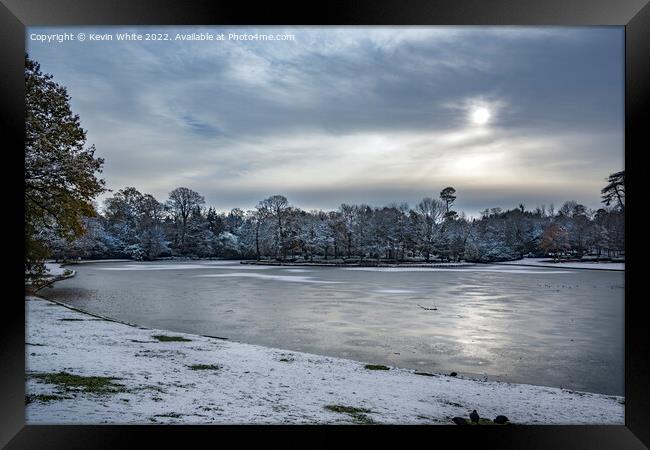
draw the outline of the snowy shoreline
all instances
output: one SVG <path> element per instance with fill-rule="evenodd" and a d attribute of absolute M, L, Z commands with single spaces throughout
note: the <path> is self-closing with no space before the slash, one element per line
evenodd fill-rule
<path fill-rule="evenodd" d="M 364 423 L 418 424 L 451 424 L 454 416 L 466 417 L 475 408 L 482 417 L 492 419 L 501 414 L 518 424 L 624 424 L 624 401 L 622 397 L 579 392 L 549 387 L 478 380 L 434 374 L 420 374 L 407 369 L 369 370 L 363 362 L 225 341 L 217 338 L 145 328 L 104 319 L 37 297 L 26 297 L 26 396 L 26 420 L 28 424 L 177 423 L 347 424 Z M 80 377 L 113 377 L 104 379 L 109 389 L 96 391 Z"/>
<path fill-rule="evenodd" d="M 311 267 L 360 267 L 364 268 L 381 267 L 388 267 L 395 268 L 408 267 L 425 268 L 429 267 L 434 268 L 445 268 L 468 267 L 475 266 L 477 263 L 468 263 L 464 262 L 452 263 L 395 263 L 379 262 L 370 264 L 350 263 L 335 263 L 313 262 L 289 262 L 259 261 L 241 260 L 239 264 L 246 265 L 273 266 L 288 266 Z"/>
<path fill-rule="evenodd" d="M 501 262 L 497 262 L 493 264 L 506 265 L 526 266 L 531 267 L 541 267 L 575 269 L 598 270 L 623 271 L 625 270 L 625 263 L 599 262 L 554 262 L 548 258 L 526 258 L 518 260 Z"/>

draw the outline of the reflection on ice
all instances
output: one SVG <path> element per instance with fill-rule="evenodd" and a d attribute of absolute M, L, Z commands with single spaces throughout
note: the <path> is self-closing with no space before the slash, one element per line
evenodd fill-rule
<path fill-rule="evenodd" d="M 406 294 L 415 293 L 415 291 L 411 290 L 390 289 L 389 289 L 382 289 L 374 291 L 378 293 L 389 294 Z"/>
<path fill-rule="evenodd" d="M 234 272 L 236 273 L 218 274 L 209 274 L 195 275 L 195 277 L 218 277 L 222 278 L 231 277 L 238 277 L 255 278 L 267 280 L 272 280 L 289 282 L 302 283 L 334 284 L 338 284 L 340 282 L 314 279 L 312 277 L 302 276 L 294 276 L 272 275 L 253 273 L 248 273 Z"/>

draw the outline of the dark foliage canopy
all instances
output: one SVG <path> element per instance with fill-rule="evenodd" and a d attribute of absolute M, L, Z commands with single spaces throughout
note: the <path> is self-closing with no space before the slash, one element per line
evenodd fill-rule
<path fill-rule="evenodd" d="M 48 236 L 56 236 L 71 241 L 84 233 L 82 218 L 93 215 L 92 199 L 105 190 L 104 181 L 95 177 L 101 170 L 103 159 L 94 157 L 95 147 L 85 148 L 86 133 L 80 125 L 79 117 L 70 110 L 70 98 L 65 88 L 53 81 L 51 75 L 42 73 L 39 64 L 26 56 L 25 65 L 26 101 L 25 120 L 26 124 L 25 145 L 25 238 L 26 248 L 25 271 L 30 274 L 38 274 L 43 268 L 42 261 L 49 255 Z"/>

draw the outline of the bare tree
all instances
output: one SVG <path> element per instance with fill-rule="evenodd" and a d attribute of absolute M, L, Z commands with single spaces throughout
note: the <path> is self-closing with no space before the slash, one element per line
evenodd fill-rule
<path fill-rule="evenodd" d="M 346 204 L 341 204 L 339 209 L 341 216 L 342 222 L 344 229 L 345 237 L 346 241 L 347 257 L 351 257 L 353 241 L 353 231 L 355 223 L 355 215 L 356 207 L 352 205 Z"/>
<path fill-rule="evenodd" d="M 445 210 L 443 203 L 439 200 L 428 197 L 422 200 L 416 207 L 415 214 L 416 222 L 417 238 L 419 246 L 427 261 L 429 261 L 434 245 L 438 225 L 444 216 Z"/>
<path fill-rule="evenodd" d="M 274 219 L 277 226 L 276 235 L 276 258 L 281 259 L 286 259 L 285 232 L 285 228 L 287 215 L 287 211 L 289 207 L 289 203 L 286 197 L 279 195 L 274 195 L 266 199 L 262 200 L 258 206 L 258 210 L 266 210 L 269 214 Z"/>
<path fill-rule="evenodd" d="M 255 237 L 255 242 L 256 258 L 258 261 L 261 259 L 260 244 L 260 238 L 263 227 L 265 222 L 270 215 L 270 211 L 264 201 L 259 202 L 255 210 L 250 213 L 250 220 L 253 226 Z"/>
<path fill-rule="evenodd" d="M 173 216 L 179 236 L 179 240 L 178 244 L 181 249 L 185 249 L 185 238 L 187 230 L 188 220 L 192 211 L 197 207 L 199 207 L 205 203 L 204 197 L 197 192 L 185 187 L 179 187 L 170 192 L 168 201 L 166 202 L 166 206 Z"/>

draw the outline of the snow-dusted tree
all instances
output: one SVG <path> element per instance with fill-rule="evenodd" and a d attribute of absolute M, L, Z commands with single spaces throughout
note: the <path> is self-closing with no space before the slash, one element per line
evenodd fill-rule
<path fill-rule="evenodd" d="M 269 221 L 271 218 L 271 212 L 267 203 L 263 202 L 259 202 L 255 210 L 251 213 L 250 217 L 254 232 L 255 251 L 258 261 L 261 257 L 263 248 L 268 248 L 273 238 L 272 225 Z"/>
<path fill-rule="evenodd" d="M 379 228 L 377 222 L 376 212 L 368 205 L 362 204 L 357 206 L 345 205 L 341 205 L 346 228 L 346 240 L 351 240 L 350 245 L 350 251 L 354 251 L 363 259 L 369 253 L 373 253 L 373 251 L 377 251 L 376 246 L 379 238 L 378 234 Z M 350 217 L 347 213 L 351 213 Z M 351 226 L 351 230 L 347 229 Z"/>
<path fill-rule="evenodd" d="M 104 212 L 110 231 L 127 246 L 139 243 L 141 207 L 143 199 L 143 195 L 134 187 L 126 187 L 116 192 L 112 197 L 107 198 L 104 203 Z"/>
<path fill-rule="evenodd" d="M 53 81 L 51 75 L 42 73 L 39 64 L 25 56 L 25 180 L 24 189 L 25 211 L 25 273 L 38 277 L 44 270 L 43 260 L 49 255 L 48 244 L 40 238 L 47 234 L 71 241 L 84 233 L 82 217 L 95 215 L 91 200 L 105 190 L 103 181 L 95 176 L 102 171 L 103 159 L 94 157 L 95 146 L 86 147 L 86 131 L 81 127 L 79 117 L 70 110 L 70 98 L 65 88 Z"/>
<path fill-rule="evenodd" d="M 152 227 L 155 227 L 162 223 L 165 213 L 163 204 L 150 194 L 143 194 L 138 205 L 139 227 L 140 229 L 145 230 Z"/>
<path fill-rule="evenodd" d="M 166 207 L 173 217 L 176 228 L 176 246 L 181 252 L 186 253 L 185 240 L 188 226 L 188 222 L 191 212 L 197 207 L 201 207 L 205 202 L 204 197 L 194 190 L 184 187 L 179 187 L 169 193 L 169 198 L 166 203 Z"/>
<path fill-rule="evenodd" d="M 147 228 L 143 231 L 140 240 L 140 247 L 143 259 L 152 260 L 166 254 L 170 254 L 171 250 L 169 247 L 164 231 L 160 225 L 155 225 Z"/>
<path fill-rule="evenodd" d="M 210 231 L 216 236 L 217 236 L 226 229 L 225 218 L 223 214 L 219 214 L 214 208 L 210 207 L 207 212 L 206 217 L 207 224 Z"/>
<path fill-rule="evenodd" d="M 225 230 L 231 233 L 235 233 L 242 223 L 243 223 L 245 214 L 243 210 L 239 208 L 233 208 L 225 217 L 224 222 Z"/>
<path fill-rule="evenodd" d="M 264 210 L 268 211 L 268 218 L 274 222 L 275 228 L 275 238 L 276 258 L 281 260 L 286 259 L 286 253 L 287 249 L 285 244 L 286 234 L 285 229 L 289 204 L 287 198 L 281 195 L 274 195 L 261 201 L 259 205 Z"/>
<path fill-rule="evenodd" d="M 240 256 L 242 250 L 240 240 L 238 236 L 234 234 L 227 231 L 223 231 L 217 238 L 218 252 L 223 256 L 227 258 L 235 258 Z"/>
<path fill-rule="evenodd" d="M 324 219 L 326 223 L 324 239 L 325 244 L 324 251 L 324 258 L 328 260 L 330 253 L 330 249 L 333 257 L 338 259 L 340 249 L 342 245 L 342 237 L 344 234 L 344 225 L 343 225 L 338 211 L 331 211 L 326 213 L 326 218 Z"/>
<path fill-rule="evenodd" d="M 183 253 L 187 255 L 191 255 L 199 257 L 209 257 L 214 256 L 215 252 L 216 237 L 211 231 L 207 220 L 199 206 L 195 206 L 190 215 L 187 222 L 187 229 L 185 237 L 185 244 L 183 248 Z"/>
<path fill-rule="evenodd" d="M 409 219 L 409 207 L 407 203 L 402 203 L 397 206 L 398 214 L 396 214 L 396 222 L 395 226 L 396 236 L 396 243 L 399 254 L 399 259 L 404 260 L 410 244 L 413 240 L 413 229 L 411 221 Z"/>
<path fill-rule="evenodd" d="M 320 213 L 320 211 L 311 211 L 311 212 L 300 215 L 298 223 L 299 226 L 298 235 L 299 244 L 302 250 L 304 258 L 313 261 L 314 255 L 319 253 L 324 248 L 326 237 L 326 223 Z"/>
<path fill-rule="evenodd" d="M 340 225 L 339 229 L 342 233 L 345 242 L 346 254 L 349 259 L 352 256 L 354 231 L 356 215 L 356 207 L 345 203 L 340 205 L 339 209 Z"/>
<path fill-rule="evenodd" d="M 450 236 L 449 257 L 458 260 L 464 258 L 466 244 L 470 234 L 471 229 L 471 225 L 466 219 L 463 212 L 459 218 L 449 225 L 450 227 Z"/>
<path fill-rule="evenodd" d="M 415 222 L 414 225 L 417 245 L 420 251 L 428 263 L 434 251 L 434 245 L 437 237 L 439 225 L 445 214 L 445 208 L 442 202 L 434 198 L 426 197 L 416 207 L 413 218 Z"/>
<path fill-rule="evenodd" d="M 393 205 L 388 207 L 378 208 L 374 211 L 374 221 L 375 225 L 374 230 L 375 244 L 376 246 L 375 251 L 379 257 L 384 257 L 388 259 L 396 259 L 399 245 L 399 231 L 398 226 L 400 221 L 401 211 Z"/>
<path fill-rule="evenodd" d="M 122 257 L 126 256 L 139 260 L 151 260 L 170 252 L 164 228 L 164 206 L 150 194 L 143 194 L 133 187 L 127 187 L 118 191 L 104 202 L 104 215 L 106 219 L 108 230 L 122 245 L 120 252 Z"/>
<path fill-rule="evenodd" d="M 508 211 L 503 213 L 500 208 L 494 208 L 486 212 L 480 220 L 473 220 L 465 248 L 465 259 L 469 261 L 486 262 L 502 261 L 516 259 L 522 256 L 519 246 L 519 241 L 514 232 L 510 217 L 514 214 L 522 214 L 519 209 Z"/>
<path fill-rule="evenodd" d="M 571 248 L 577 252 L 578 256 L 582 256 L 587 249 L 589 232 L 591 227 L 591 223 L 587 209 L 584 205 L 578 204 L 576 203 L 571 212 L 571 226 L 569 230 L 569 236 Z"/>
<path fill-rule="evenodd" d="M 97 216 L 95 217 L 84 217 L 82 220 L 84 231 L 82 235 L 72 241 L 56 237 L 51 238 L 50 245 L 52 252 L 52 256 L 57 259 L 98 258 L 109 256 L 121 251 L 123 246 L 116 242 L 108 232 L 104 229 L 103 218 Z"/>

